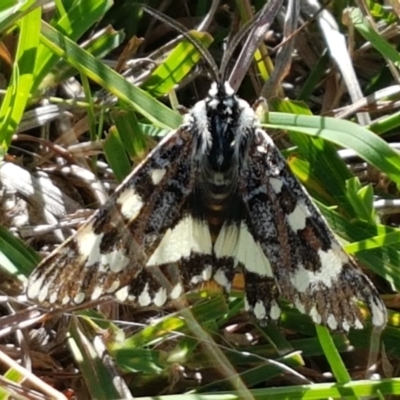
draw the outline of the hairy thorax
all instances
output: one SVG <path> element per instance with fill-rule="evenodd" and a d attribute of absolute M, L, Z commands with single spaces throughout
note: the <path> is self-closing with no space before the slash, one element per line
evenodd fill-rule
<path fill-rule="evenodd" d="M 194 200 L 199 216 L 209 225 L 213 240 L 217 237 L 224 222 L 229 223 L 241 220 L 243 208 L 240 203 L 237 184 L 240 165 L 238 149 L 240 142 L 246 140 L 238 134 L 237 118 L 232 117 L 239 112 L 236 100 L 233 96 L 229 101 L 218 99 L 218 92 L 200 105 L 204 108 L 200 111 L 205 114 L 207 123 L 202 131 L 198 132 L 199 153 L 197 154 L 198 164 L 198 174 L 195 178 L 195 196 Z M 193 116 L 197 117 L 196 112 L 201 112 L 197 110 Z"/>

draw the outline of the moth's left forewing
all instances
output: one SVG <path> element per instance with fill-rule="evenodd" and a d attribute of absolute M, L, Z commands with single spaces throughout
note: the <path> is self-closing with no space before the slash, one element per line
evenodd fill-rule
<path fill-rule="evenodd" d="M 127 178 L 110 198 L 108 202 L 101 208 L 71 237 L 40 263 L 30 276 L 27 289 L 27 297 L 43 306 L 55 308 L 81 304 L 88 301 L 95 301 L 105 296 L 113 296 L 119 301 L 146 306 L 152 304 L 163 305 L 169 295 L 177 296 L 183 291 L 183 287 L 168 287 L 168 278 L 172 278 L 171 263 L 180 266 L 181 258 L 192 249 L 185 241 L 193 230 L 193 222 L 184 212 L 184 205 L 192 190 L 195 173 L 192 162 L 193 148 L 193 140 L 190 130 L 184 125 L 176 131 L 170 133 Z M 175 279 L 174 283 L 179 284 L 179 280 Z"/>
<path fill-rule="evenodd" d="M 350 327 L 363 328 L 363 319 L 356 300 L 362 300 L 368 307 L 372 316 L 372 323 L 376 326 L 383 326 L 386 322 L 386 309 L 375 288 L 368 278 L 357 266 L 352 258 L 348 256 L 335 238 L 324 219 L 302 186 L 289 169 L 284 159 L 267 134 L 261 129 L 255 128 L 254 137 L 249 144 L 248 151 L 240 172 L 239 189 L 242 194 L 248 217 L 248 227 L 256 242 L 259 243 L 273 270 L 275 283 L 269 278 L 253 277 L 253 284 L 261 290 L 254 289 L 252 297 L 246 297 L 246 307 L 256 315 L 266 314 L 268 318 L 272 318 L 275 310 L 271 310 L 271 293 L 264 300 L 261 293 L 265 293 L 265 286 L 270 287 L 276 297 L 278 292 L 297 307 L 300 312 L 310 315 L 315 323 L 327 325 L 330 329 L 348 331 Z M 259 309 L 264 301 L 264 309 Z"/>

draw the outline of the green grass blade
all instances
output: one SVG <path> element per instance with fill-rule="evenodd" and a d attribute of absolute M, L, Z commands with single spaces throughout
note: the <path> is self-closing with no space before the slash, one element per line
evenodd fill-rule
<path fill-rule="evenodd" d="M 348 14 L 352 22 L 357 30 L 364 38 L 370 42 L 373 47 L 389 60 L 392 61 L 397 68 L 400 68 L 400 54 L 393 45 L 392 45 L 375 29 L 371 25 L 368 21 L 363 15 L 360 9 L 356 8 L 352 8 Z"/>
<path fill-rule="evenodd" d="M 328 141 L 321 138 L 316 135 L 312 137 L 299 133 L 300 129 L 289 130 L 290 140 L 297 146 L 291 157 L 289 157 L 289 164 L 292 165 L 293 158 L 299 157 L 303 163 L 307 164 L 309 173 L 303 178 L 302 182 L 307 188 L 311 189 L 310 193 L 317 199 L 323 201 L 320 194 L 324 193 L 323 199 L 330 202 L 328 204 L 339 206 L 343 212 L 352 217 L 356 216 L 353 208 L 347 197 L 345 181 L 353 176 L 345 164 L 340 158 L 334 145 Z M 313 118 L 320 118 L 312 116 L 310 111 L 304 102 L 285 100 L 276 100 L 271 103 L 274 108 L 280 111 L 280 114 L 272 113 L 268 113 L 265 117 L 271 122 L 270 118 L 281 118 L 285 119 L 286 113 L 290 111 L 291 121 L 288 125 L 293 125 L 299 127 L 297 123 L 297 118 L 308 118 L 314 121 Z M 309 187 L 311 181 L 313 186 Z"/>
<path fill-rule="evenodd" d="M 126 81 L 123 77 L 105 65 L 90 54 L 84 51 L 71 40 L 47 24 L 43 22 L 42 29 L 41 41 L 59 57 L 63 57 L 65 60 L 91 79 L 133 107 L 138 112 L 149 120 L 157 125 L 168 128 L 173 128 L 178 127 L 182 120 L 181 116 L 159 102 L 147 93 Z"/>
<path fill-rule="evenodd" d="M 325 117 L 285 114 L 272 112 L 268 114 L 268 127 L 304 133 L 314 137 L 325 139 L 344 148 L 349 148 L 353 150 L 362 158 L 389 176 L 395 183 L 400 183 L 400 155 L 388 145 L 389 144 L 367 129 L 348 121 Z"/>
<path fill-rule="evenodd" d="M 116 179 L 120 182 L 130 173 L 131 169 L 131 165 L 119 132 L 114 126 L 109 131 L 109 132 L 105 141 L 103 147 L 107 160 L 115 175 Z"/>
<path fill-rule="evenodd" d="M 19 20 L 32 11 L 36 8 L 38 8 L 47 3 L 51 1 L 47 0 L 30 0 L 26 1 L 8 0 L 2 0 L 0 3 L 0 32 L 4 32 L 5 30 L 9 28 L 13 25 Z"/>
<path fill-rule="evenodd" d="M 142 89 L 147 91 L 155 97 L 159 97 L 168 93 L 185 77 L 196 63 L 201 59 L 201 55 L 193 44 L 186 40 L 182 40 L 173 50 L 162 64 L 157 67 L 150 77 L 146 80 L 142 86 Z M 194 36 L 204 47 L 208 47 L 212 42 L 212 38 L 207 32 L 202 32 L 190 31 L 190 35 Z"/>
<path fill-rule="evenodd" d="M 91 26 L 96 23 L 113 4 L 112 0 L 87 0 L 83 1 L 77 1 L 70 3 L 71 7 L 66 10 L 59 10 L 61 17 L 54 17 L 50 24 L 58 31 L 63 33 L 63 37 L 68 38 L 73 41 L 79 39 Z M 59 61 L 59 55 L 55 53 L 51 49 L 46 46 L 40 45 L 37 56 L 37 63 L 35 69 L 35 85 L 34 89 L 39 88 L 44 89 L 55 84 L 54 79 L 51 75 L 45 79 L 46 75 L 50 73 L 55 64 Z"/>
<path fill-rule="evenodd" d="M 28 276 L 35 266 L 36 266 L 40 259 L 37 253 L 11 234 L 8 230 L 0 226 L 0 264 L 4 270 L 13 275 L 17 274 L 21 277 Z"/>
<path fill-rule="evenodd" d="M 316 324 L 316 329 L 319 340 L 325 354 L 332 370 L 332 372 L 336 379 L 338 383 L 342 383 L 342 384 L 350 382 L 351 380 L 350 374 L 348 372 L 336 348 L 333 340 L 327 328 Z"/>
<path fill-rule="evenodd" d="M 393 244 L 397 244 L 400 243 L 400 229 L 395 229 L 393 232 L 375 236 L 371 237 L 367 239 L 358 241 L 359 242 L 354 242 L 345 246 L 347 252 L 354 254 L 363 250 L 370 250 L 386 246 Z"/>
<path fill-rule="evenodd" d="M 12 76 L 0 109 L 0 158 L 3 158 L 7 151 L 11 142 L 12 137 L 15 132 L 20 122 L 32 90 L 33 82 L 33 73 L 36 60 L 36 54 L 39 43 L 39 38 L 41 19 L 41 9 L 37 8 L 21 19 L 20 30 L 16 59 L 13 66 Z"/>
<path fill-rule="evenodd" d="M 110 359 L 107 361 L 108 356 L 105 349 L 102 349 L 103 344 L 101 340 L 91 331 L 89 323 L 83 318 L 77 319 L 76 317 L 71 320 L 70 336 L 68 340 L 68 344 L 76 362 L 79 367 L 84 379 L 91 398 L 100 400 L 119 399 L 122 395 L 120 392 L 121 379 L 116 373 L 111 365 Z"/>

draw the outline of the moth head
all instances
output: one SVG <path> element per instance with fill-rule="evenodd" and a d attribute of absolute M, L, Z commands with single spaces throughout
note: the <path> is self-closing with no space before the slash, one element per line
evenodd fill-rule
<path fill-rule="evenodd" d="M 197 148 L 199 158 L 206 157 L 213 170 L 218 171 L 225 171 L 238 164 L 238 158 L 246 147 L 248 140 L 254 132 L 257 125 L 257 119 L 253 110 L 245 100 L 239 98 L 228 82 L 213 82 L 210 88 L 206 99 L 196 103 L 189 115 L 189 122 L 191 130 L 196 137 L 198 145 Z"/>

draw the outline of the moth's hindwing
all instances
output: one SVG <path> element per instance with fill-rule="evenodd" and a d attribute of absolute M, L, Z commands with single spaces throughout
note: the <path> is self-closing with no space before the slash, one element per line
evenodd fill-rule
<path fill-rule="evenodd" d="M 187 127 L 183 126 L 175 132 L 169 134 L 127 178 L 104 206 L 100 209 L 70 238 L 40 263 L 29 278 L 27 293 L 28 298 L 47 307 L 60 307 L 79 304 L 113 294 L 117 300 L 143 306 L 153 304 L 161 307 L 169 298 L 177 298 L 189 287 L 194 286 L 211 277 L 211 239 L 207 226 L 193 219 L 183 211 L 183 206 L 192 189 L 195 172 L 190 161 L 193 153 L 193 138 Z"/>
<path fill-rule="evenodd" d="M 259 319 L 269 318 L 275 319 L 280 315 L 275 301 L 279 294 L 295 305 L 299 311 L 309 315 L 315 323 L 327 325 L 330 329 L 348 331 L 350 327 L 363 328 L 363 319 L 356 300 L 364 301 L 372 313 L 372 323 L 376 326 L 383 326 L 386 322 L 386 308 L 374 286 L 345 252 L 333 235 L 326 222 L 301 185 L 288 168 L 286 162 L 269 137 L 262 129 L 256 129 L 254 141 L 249 145 L 247 162 L 241 171 L 239 186 L 247 212 L 248 228 L 268 259 L 271 271 L 256 271 L 245 264 L 246 295 L 245 300 L 246 307 Z"/>

